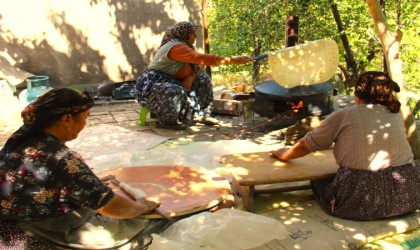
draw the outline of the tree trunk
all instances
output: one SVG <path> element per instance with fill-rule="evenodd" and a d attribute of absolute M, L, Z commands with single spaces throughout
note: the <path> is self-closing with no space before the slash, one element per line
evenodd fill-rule
<path fill-rule="evenodd" d="M 347 70 L 351 73 L 350 78 L 352 79 L 345 79 L 351 82 L 353 81 L 353 83 L 358 76 L 356 62 L 354 58 L 353 53 L 350 47 L 350 44 L 348 40 L 347 36 L 343 27 L 342 21 L 338 10 L 337 5 L 334 1 L 335 0 L 330 0 L 331 9 L 334 17 L 341 40 L 343 44 L 344 49 L 346 53 L 345 57 L 347 66 Z M 351 87 L 351 84 L 345 84 L 346 86 L 350 85 Z"/>
<path fill-rule="evenodd" d="M 204 41 L 204 46 L 205 52 L 206 54 L 210 54 L 210 48 L 209 39 L 208 28 L 207 11 L 207 7 L 206 0 L 202 0 L 202 22 Z M 211 68 L 212 67 L 208 66 L 206 68 L 206 72 L 211 78 Z"/>
<path fill-rule="evenodd" d="M 253 63 L 253 83 L 255 84 L 259 82 L 260 80 L 260 73 L 259 75 L 260 67 L 260 63 L 258 60 L 254 60 Z M 254 45 L 253 54 L 256 56 L 260 55 L 261 51 L 261 43 L 257 35 L 254 32 Z"/>
<path fill-rule="evenodd" d="M 400 44 L 402 37 L 402 32 L 397 28 L 396 32 L 391 32 L 388 25 L 380 4 L 378 0 L 366 0 L 370 13 L 372 17 L 380 40 L 387 64 L 388 72 L 392 79 L 400 85 L 401 90 L 398 96 L 401 103 L 401 113 L 404 119 L 408 140 L 415 158 L 420 160 L 420 144 L 417 132 L 415 119 L 409 104 L 407 95 L 404 87 L 402 65 L 402 61 L 400 57 Z"/>
<path fill-rule="evenodd" d="M 286 47 L 291 47 L 297 45 L 299 41 L 298 36 L 299 30 L 299 17 L 297 16 L 288 16 L 286 19 L 286 32 L 285 30 L 286 36 Z"/>
<path fill-rule="evenodd" d="M 259 32 L 258 32 L 260 28 L 259 23 L 255 22 L 255 17 L 252 21 L 253 50 L 253 55 L 256 56 L 260 55 L 261 51 L 261 41 L 259 37 Z M 253 83 L 256 84 L 260 81 L 260 63 L 258 60 L 254 60 L 253 63 Z M 252 2 L 253 6 L 252 8 L 255 9 L 255 1 Z"/>

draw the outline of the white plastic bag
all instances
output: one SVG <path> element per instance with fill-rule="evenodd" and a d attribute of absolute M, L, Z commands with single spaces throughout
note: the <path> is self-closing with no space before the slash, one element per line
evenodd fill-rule
<path fill-rule="evenodd" d="M 274 239 L 282 240 L 289 234 L 284 226 L 277 220 L 263 216 L 247 212 L 230 209 L 222 209 L 212 213 L 208 212 L 204 212 L 179 221 L 172 225 L 160 235 L 162 237 L 156 237 L 151 245 L 150 250 L 161 249 L 166 249 L 163 247 L 173 244 L 182 246 L 182 249 L 209 249 L 234 250 L 247 249 L 257 247 Z"/>

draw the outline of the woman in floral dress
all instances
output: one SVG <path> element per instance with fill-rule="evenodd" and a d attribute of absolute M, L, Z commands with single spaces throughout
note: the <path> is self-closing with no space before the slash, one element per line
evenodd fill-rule
<path fill-rule="evenodd" d="M 139 215 L 150 213 L 159 204 L 150 200 L 133 201 L 115 193 L 94 174 L 79 154 L 66 147 L 65 142 L 75 139 L 84 127 L 93 101 L 87 94 L 66 88 L 51 90 L 38 98 L 35 102 L 27 106 L 22 112 L 24 124 L 10 137 L 0 152 L 0 249 L 52 249 L 56 247 L 93 248 L 98 249 L 117 246 L 127 243 L 127 239 L 133 239 L 147 227 L 160 222 L 136 219 Z M 100 240 L 89 236 L 93 231 L 97 232 Z M 112 235 L 117 228 L 119 236 Z"/>
<path fill-rule="evenodd" d="M 213 109 L 213 87 L 210 76 L 202 72 L 200 65 L 214 66 L 224 64 L 244 64 L 250 62 L 250 58 L 245 56 L 229 57 L 223 57 L 213 54 L 204 54 L 196 52 L 194 45 L 197 36 L 196 33 L 198 25 L 190 22 L 180 22 L 167 30 L 162 40 L 161 44 L 147 70 L 142 73 L 137 79 L 135 88 L 137 93 L 137 99 L 141 105 L 149 109 L 158 117 L 159 121 L 157 127 L 170 129 L 181 130 L 198 122 L 208 125 L 214 125 L 218 124 L 218 120 L 210 116 Z"/>
<path fill-rule="evenodd" d="M 382 219 L 405 215 L 416 211 L 420 204 L 420 166 L 415 164 L 412 151 L 407 138 L 403 118 L 399 112 L 400 104 L 394 92 L 400 92 L 399 86 L 385 72 L 369 71 L 359 76 L 355 89 L 355 106 L 346 108 L 336 111 L 323 121 L 321 125 L 305 135 L 299 142 L 289 149 L 283 148 L 271 153 L 281 160 L 285 161 L 304 156 L 311 152 L 327 149 L 334 143 L 334 155 L 337 163 L 340 167 L 335 177 L 331 180 L 311 181 L 312 189 L 321 206 L 328 214 L 338 217 L 354 220 L 371 220 Z"/>

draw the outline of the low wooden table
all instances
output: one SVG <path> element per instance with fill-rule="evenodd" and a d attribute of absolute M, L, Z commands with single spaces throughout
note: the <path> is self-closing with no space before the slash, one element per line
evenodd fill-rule
<path fill-rule="evenodd" d="M 161 203 L 159 209 L 172 217 L 180 216 L 205 210 L 220 205 L 229 194 L 230 189 L 229 182 L 223 177 L 205 169 L 180 166 L 138 166 L 132 167 L 121 168 L 101 173 L 99 177 L 110 175 L 115 175 L 118 180 L 128 184 L 145 192 L 146 196 L 152 198 L 157 198 Z M 151 213 L 140 217 L 144 218 L 153 219 L 162 218 L 161 214 Z M 114 192 L 118 192 L 125 196 L 129 197 L 117 187 L 112 185 Z"/>
<path fill-rule="evenodd" d="M 233 192 L 241 197 L 247 211 L 254 212 L 254 196 L 259 193 L 264 193 L 276 191 L 288 191 L 306 189 L 310 188 L 308 185 L 291 188 L 286 188 L 255 191 L 255 185 L 271 184 L 320 179 L 330 178 L 334 176 L 338 169 L 336 162 L 331 149 L 329 150 L 315 152 L 304 157 L 284 162 L 270 156 L 269 152 L 249 153 L 225 155 L 221 156 L 221 161 L 224 166 L 231 168 L 232 180 L 231 186 Z"/>

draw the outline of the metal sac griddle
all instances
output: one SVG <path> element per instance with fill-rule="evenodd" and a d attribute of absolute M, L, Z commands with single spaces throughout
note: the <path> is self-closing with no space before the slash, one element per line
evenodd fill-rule
<path fill-rule="evenodd" d="M 314 115 L 320 116 L 328 114 L 333 111 L 333 97 L 334 87 L 330 82 L 326 82 L 308 85 L 304 85 L 288 88 L 283 87 L 273 80 L 257 84 L 255 87 L 255 104 L 254 108 L 255 112 L 262 116 L 273 117 L 279 114 L 284 114 L 298 118 L 306 117 Z"/>

